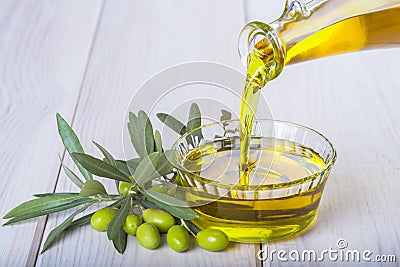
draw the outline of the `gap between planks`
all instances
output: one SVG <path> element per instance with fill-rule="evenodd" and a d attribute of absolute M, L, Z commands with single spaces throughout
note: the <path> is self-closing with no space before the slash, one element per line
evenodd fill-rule
<path fill-rule="evenodd" d="M 72 128 L 74 123 L 83 88 L 89 65 L 92 56 L 93 48 L 95 44 L 97 35 L 103 12 L 105 3 L 105 0 L 101 0 L 99 11 L 98 13 L 94 31 L 87 58 L 85 62 L 85 67 L 82 76 L 77 99 L 70 124 Z M 40 248 L 43 240 L 44 234 L 47 224 L 48 219 L 48 215 L 39 219 L 35 229 L 33 241 L 30 248 L 25 266 L 35 266 L 40 252 Z M 58 183 L 61 171 L 61 164 L 60 162 L 54 186 L 52 192 L 55 193 Z M 61 158 L 62 162 L 65 156 L 66 150 L 64 147 Z"/>

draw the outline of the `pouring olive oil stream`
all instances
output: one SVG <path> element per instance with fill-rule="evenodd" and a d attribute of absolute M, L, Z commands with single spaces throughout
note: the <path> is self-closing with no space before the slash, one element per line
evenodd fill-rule
<path fill-rule="evenodd" d="M 268 82 L 278 77 L 286 65 L 302 62 L 327 56 L 364 50 L 400 46 L 400 0 L 381 0 L 369 1 L 347 0 L 287 0 L 285 10 L 279 19 L 269 24 L 258 22 L 251 22 L 243 28 L 239 41 L 239 52 L 248 70 L 240 110 L 240 121 L 230 121 L 229 125 L 235 134 L 215 139 L 209 135 L 211 142 L 199 145 L 192 150 L 183 137 L 179 144 L 183 169 L 184 185 L 195 188 L 187 194 L 187 201 L 200 216 L 192 221 L 200 228 L 215 228 L 224 231 L 232 241 L 247 242 L 255 242 L 292 237 L 309 229 L 314 223 L 324 187 L 330 171 L 336 159 L 336 152 L 329 140 L 317 132 L 304 126 L 279 121 L 257 120 L 255 115 L 260 94 Z M 207 133 L 217 133 L 220 129 L 217 125 L 208 125 Z"/>
<path fill-rule="evenodd" d="M 247 75 L 240 111 L 240 163 L 239 167 L 240 185 L 249 185 L 249 173 L 257 165 L 249 160 L 250 150 L 249 144 L 261 89 L 271 80 L 277 77 L 286 65 L 297 63 L 332 55 L 384 47 L 398 46 L 400 42 L 400 1 L 348 1 L 332 0 L 325 1 L 287 1 L 285 10 L 281 18 L 269 25 L 259 22 L 251 22 L 242 30 L 240 44 L 242 57 L 246 57 Z M 356 14 L 347 18 L 346 14 Z M 364 11 L 368 13 L 357 14 Z"/>

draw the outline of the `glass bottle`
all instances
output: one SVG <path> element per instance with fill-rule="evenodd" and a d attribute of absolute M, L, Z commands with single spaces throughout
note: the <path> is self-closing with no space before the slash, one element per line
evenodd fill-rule
<path fill-rule="evenodd" d="M 259 84 L 262 88 L 266 82 L 277 77 L 283 69 L 287 65 L 332 55 L 353 52 L 362 50 L 396 46 L 400 46 L 400 0 L 286 0 L 286 5 L 283 13 L 280 18 L 268 24 L 261 22 L 252 22 L 246 25 L 242 30 L 239 41 L 239 52 L 245 66 L 251 66 L 250 61 L 254 59 L 263 61 L 252 65 L 258 68 L 263 64 L 265 69 L 263 80 Z M 249 75 L 260 71 L 248 69 Z"/>

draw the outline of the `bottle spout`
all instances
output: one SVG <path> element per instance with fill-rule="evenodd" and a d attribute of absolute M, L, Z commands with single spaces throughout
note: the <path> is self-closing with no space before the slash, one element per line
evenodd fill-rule
<path fill-rule="evenodd" d="M 242 30 L 239 37 L 239 46 L 238 44 L 239 55 L 244 66 L 248 68 L 251 60 L 255 58 L 262 60 L 263 63 L 261 67 L 266 70 L 266 79 L 269 81 L 274 79 L 282 72 L 285 62 L 286 51 L 284 42 L 278 33 L 269 25 L 258 21 L 248 23 Z"/>

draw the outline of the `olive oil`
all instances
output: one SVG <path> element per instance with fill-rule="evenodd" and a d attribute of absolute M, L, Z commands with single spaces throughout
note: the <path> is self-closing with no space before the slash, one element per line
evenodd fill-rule
<path fill-rule="evenodd" d="M 285 56 L 283 65 L 296 63 L 332 55 L 352 52 L 362 50 L 394 46 L 400 45 L 400 6 L 395 7 L 355 16 L 339 21 L 333 24 L 311 33 L 301 35 L 303 25 L 298 24 L 298 20 L 287 22 L 279 33 L 283 46 L 278 49 L 282 49 Z M 275 71 L 276 68 L 283 69 L 284 66 L 279 66 L 279 63 L 274 56 L 274 50 L 273 43 L 265 38 L 254 44 L 254 49 L 250 51 L 247 58 L 248 68 L 247 78 L 241 104 L 240 115 L 241 126 L 240 129 L 241 143 L 240 154 L 240 184 L 244 185 L 248 184 L 248 177 L 251 170 L 248 168 L 249 146 L 249 139 L 251 135 L 252 125 L 257 107 L 260 91 L 267 83 L 278 75 L 280 71 Z M 313 19 L 319 19 L 317 12 Z"/>
<path fill-rule="evenodd" d="M 292 235 L 307 227 L 314 220 L 321 196 L 325 181 L 311 179 L 306 188 L 288 189 L 296 184 L 301 179 L 320 174 L 326 165 L 322 157 L 311 149 L 289 141 L 272 138 L 252 138 L 249 156 L 249 165 L 253 166 L 249 179 L 249 186 L 238 186 L 240 156 L 239 141 L 237 137 L 227 141 L 215 141 L 192 151 L 183 162 L 184 168 L 197 177 L 190 178 L 200 180 L 199 177 L 207 177 L 210 181 L 203 181 L 202 187 L 211 186 L 215 181 L 219 184 L 232 185 L 231 190 L 227 190 L 225 195 L 221 195 L 212 202 L 208 194 L 200 194 L 195 191 L 187 193 L 187 200 L 200 217 L 193 222 L 202 228 L 216 228 L 224 231 L 232 241 L 250 242 L 270 240 Z M 284 183 L 288 186 L 276 196 L 276 190 Z M 222 192 L 220 188 L 214 188 L 215 192 Z"/>
<path fill-rule="evenodd" d="M 292 236 L 309 228 L 314 221 L 325 183 L 331 167 L 336 158 L 336 154 L 330 144 L 330 160 L 326 158 L 327 149 L 317 152 L 309 147 L 285 139 L 274 137 L 265 138 L 252 136 L 256 112 L 261 89 L 270 81 L 278 76 L 286 64 L 287 65 L 332 55 L 383 47 L 399 46 L 400 42 L 400 2 L 392 1 L 364 2 L 360 4 L 348 1 L 310 1 L 306 3 L 295 1 L 287 1 L 294 4 L 287 8 L 281 18 L 270 25 L 257 22 L 248 24 L 249 35 L 244 38 L 250 49 L 246 55 L 247 65 L 247 76 L 240 111 L 239 137 L 230 137 L 231 140 L 215 140 L 191 151 L 183 161 L 186 171 L 186 184 L 190 189 L 187 193 L 187 199 L 200 217 L 193 222 L 201 228 L 217 228 L 223 230 L 232 241 L 249 242 L 270 240 Z M 343 20 L 329 15 L 344 15 Z M 360 12 L 359 7 L 365 8 L 368 12 Z M 314 7 L 308 10 L 304 5 L 309 5 Z M 353 7 L 355 15 L 350 16 Z"/>
<path fill-rule="evenodd" d="M 324 57 L 334 55 L 358 51 L 388 47 L 395 47 L 400 45 L 400 6 L 387 9 L 351 17 L 340 21 L 301 38 L 294 38 L 290 36 L 294 33 L 286 32 L 282 32 L 281 37 L 286 40 L 286 52 L 285 63 L 286 65 Z M 264 53 L 270 53 L 268 47 L 264 47 Z M 286 27 L 291 27 L 289 22 Z"/>
<path fill-rule="evenodd" d="M 240 154 L 239 173 L 240 179 L 239 183 L 242 185 L 249 185 L 249 176 L 251 169 L 248 162 L 250 150 L 249 147 L 253 123 L 258 104 L 261 89 L 266 85 L 269 80 L 275 78 L 273 74 L 275 71 L 274 69 L 280 64 L 275 59 L 271 47 L 267 41 L 264 40 L 257 44 L 255 49 L 250 52 L 248 60 L 248 68 L 246 81 L 241 103 L 240 112 Z M 268 50 L 269 54 L 264 54 Z M 263 53 L 258 52 L 263 50 Z"/>

